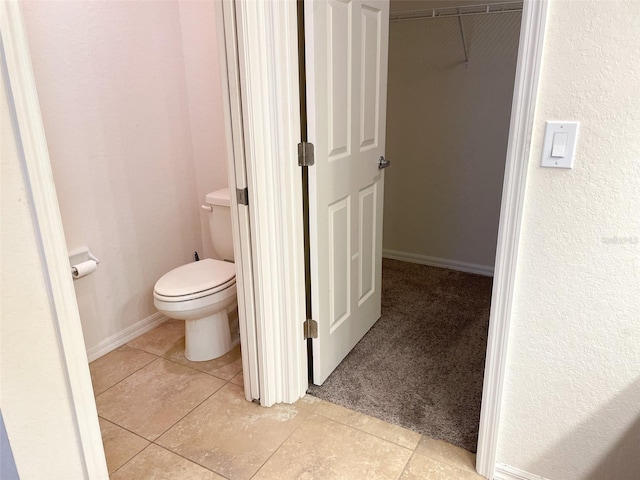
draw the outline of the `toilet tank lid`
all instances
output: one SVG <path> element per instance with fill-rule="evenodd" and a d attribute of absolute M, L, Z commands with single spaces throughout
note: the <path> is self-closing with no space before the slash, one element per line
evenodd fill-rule
<path fill-rule="evenodd" d="M 217 190 L 206 195 L 206 203 L 211 205 L 228 206 L 230 205 L 230 197 L 229 188 L 222 188 L 224 189 Z"/>

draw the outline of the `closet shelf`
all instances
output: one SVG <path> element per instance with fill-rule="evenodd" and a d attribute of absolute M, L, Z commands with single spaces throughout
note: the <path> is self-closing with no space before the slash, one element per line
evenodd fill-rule
<path fill-rule="evenodd" d="M 510 2 L 453 7 L 448 7 L 433 9 L 399 12 L 390 14 L 389 21 L 409 21 L 427 19 L 455 17 L 460 17 L 474 15 L 492 14 L 521 12 L 523 8 L 523 1 Z"/>
<path fill-rule="evenodd" d="M 390 14 L 389 18 L 391 22 L 406 21 L 410 21 L 440 18 L 457 18 L 464 52 L 464 64 L 465 68 L 469 68 L 469 58 L 467 45 L 462 18 L 466 16 L 506 13 L 522 12 L 523 8 L 523 1 L 509 2 L 486 4 L 452 7 L 448 7 L 433 9 L 401 12 Z"/>

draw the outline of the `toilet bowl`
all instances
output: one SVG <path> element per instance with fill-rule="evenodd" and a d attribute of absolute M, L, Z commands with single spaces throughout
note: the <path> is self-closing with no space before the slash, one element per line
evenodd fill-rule
<path fill-rule="evenodd" d="M 207 361 L 223 355 L 231 349 L 234 343 L 230 334 L 229 315 L 236 307 L 236 288 L 235 265 L 229 262 L 211 259 L 206 259 L 178 267 L 167 273 L 158 280 L 154 288 L 154 304 L 159 311 L 168 317 L 185 321 L 185 357 L 192 361 Z"/>
<path fill-rule="evenodd" d="M 236 311 L 237 302 L 234 258 L 230 206 L 230 192 L 227 187 L 207 194 L 202 209 L 208 211 L 210 233 L 212 246 L 220 257 L 228 261 L 206 259 L 178 267 L 167 273 L 158 280 L 154 288 L 154 304 L 159 311 L 169 318 L 185 320 L 185 357 L 192 361 L 206 361 L 225 355 L 240 339 L 236 333 L 232 339 L 229 321 L 229 314 Z"/>

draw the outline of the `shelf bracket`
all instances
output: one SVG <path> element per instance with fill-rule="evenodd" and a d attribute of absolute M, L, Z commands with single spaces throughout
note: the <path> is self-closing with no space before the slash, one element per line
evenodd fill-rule
<path fill-rule="evenodd" d="M 458 20 L 460 32 L 461 35 L 465 58 L 464 63 L 465 68 L 469 68 L 469 60 L 465 34 L 463 24 L 462 18 L 461 11 L 462 10 L 458 9 Z"/>

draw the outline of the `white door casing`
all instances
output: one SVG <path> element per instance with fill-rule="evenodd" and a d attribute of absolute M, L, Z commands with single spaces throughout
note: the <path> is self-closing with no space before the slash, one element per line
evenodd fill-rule
<path fill-rule="evenodd" d="M 229 184 L 231 192 L 232 225 L 234 237 L 234 253 L 236 268 L 239 325 L 242 349 L 242 361 L 245 398 L 249 401 L 260 399 L 260 389 L 258 367 L 259 363 L 258 356 L 256 324 L 255 292 L 251 244 L 250 239 L 251 225 L 248 206 L 238 204 L 237 200 L 233 194 L 234 190 L 247 188 L 245 152 L 243 142 L 241 97 L 235 9 L 232 0 L 223 0 L 215 4 L 216 12 L 216 28 L 218 36 L 226 136 Z"/>
<path fill-rule="evenodd" d="M 312 316 L 318 323 L 318 337 L 313 340 L 313 382 L 320 385 L 381 316 L 382 217 L 384 186 L 384 171 L 378 168 L 379 157 L 384 156 L 385 143 L 389 0 L 306 0 L 305 5 L 305 39 L 308 139 L 315 147 L 315 164 L 309 168 L 309 208 L 311 267 Z"/>
<path fill-rule="evenodd" d="M 239 78 L 238 89 L 229 92 L 232 100 L 240 106 L 244 157 L 238 160 L 246 163 L 246 185 L 248 189 L 251 232 L 243 238 L 251 245 L 252 277 L 255 299 L 256 356 L 261 405 L 268 406 L 281 402 L 293 403 L 305 394 L 307 388 L 306 341 L 303 334 L 305 315 L 304 235 L 302 224 L 302 185 L 297 156 L 297 147 L 300 137 L 298 58 L 298 32 L 296 2 L 234 0 L 229 2 L 235 10 L 235 29 Z"/>

